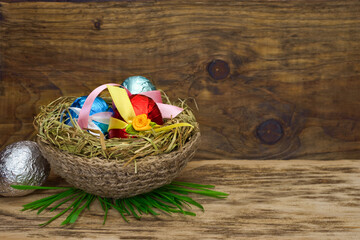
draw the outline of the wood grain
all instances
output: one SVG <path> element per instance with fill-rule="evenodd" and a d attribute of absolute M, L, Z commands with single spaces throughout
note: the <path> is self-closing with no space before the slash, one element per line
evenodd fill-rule
<path fill-rule="evenodd" d="M 205 213 L 195 209 L 196 217 L 176 215 L 170 216 L 162 215 L 158 217 L 145 216 L 139 221 L 130 217 L 130 223 L 125 223 L 117 212 L 110 211 L 107 223 L 102 226 L 102 211 L 97 204 L 93 205 L 90 210 L 83 214 L 75 225 L 68 227 L 59 227 L 63 219 L 59 219 L 45 228 L 41 228 L 36 225 L 48 220 L 51 215 L 46 213 L 37 216 L 35 212 L 20 212 L 21 205 L 48 195 L 47 192 L 38 191 L 26 197 L 10 198 L 0 198 L 0 236 L 4 239 L 46 238 L 55 239 L 87 239 L 91 238 L 106 239 L 252 239 L 358 239 L 360 235 L 360 167 L 357 160 L 321 161 L 307 160 L 279 161 L 273 160 L 265 161 L 253 160 L 249 161 L 219 160 L 212 161 L 194 161 L 190 162 L 178 180 L 196 182 L 206 184 L 215 184 L 217 190 L 230 193 L 228 199 L 220 200 L 193 195 L 194 199 L 204 205 Z M 53 176 L 46 185 L 57 186 L 65 186 L 64 182 L 59 178 Z"/>
<path fill-rule="evenodd" d="M 360 158 L 360 80 L 360 2 L 356 0 L 340 1 L 314 1 L 310 0 L 288 1 L 217 1 L 213 0 L 191 1 L 178 0 L 174 1 L 135 1 L 96 3 L 39 3 L 33 2 L 1 3 L 0 10 L 0 103 L 0 146 L 31 137 L 33 130 L 31 122 L 39 107 L 62 95 L 85 95 L 98 85 L 108 82 L 121 82 L 127 77 L 133 75 L 143 75 L 153 80 L 157 87 L 165 90 L 172 99 L 192 97 L 197 101 L 200 109 L 197 115 L 203 135 L 203 143 L 197 155 L 198 159 L 240 158 L 255 159 L 294 158 L 325 159 Z M 212 78 L 208 72 L 208 64 L 217 59 L 227 63 L 230 72 L 223 78 Z M 224 73 L 224 67 L 213 68 L 214 73 Z"/>

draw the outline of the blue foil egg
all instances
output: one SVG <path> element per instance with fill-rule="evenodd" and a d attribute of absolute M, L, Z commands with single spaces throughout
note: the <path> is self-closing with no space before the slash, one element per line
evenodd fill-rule
<path fill-rule="evenodd" d="M 107 104 L 101 97 L 97 97 L 94 101 L 92 107 L 91 106 L 90 116 L 96 113 L 103 112 L 112 112 L 112 110 Z M 81 109 L 83 106 L 87 97 L 88 96 L 83 96 L 78 98 L 70 105 L 69 111 L 71 115 L 71 117 L 77 121 L 78 117 L 79 117 L 78 113 L 71 109 L 72 108 L 76 108 Z M 104 134 L 106 134 L 108 130 L 108 124 L 103 123 L 99 122 L 93 120 L 93 122 L 99 129 Z M 66 117 L 65 124 L 72 126 L 72 124 L 68 113 L 67 112 Z"/>
<path fill-rule="evenodd" d="M 128 89 L 131 93 L 132 94 L 138 94 L 142 92 L 144 92 L 156 90 L 155 86 L 146 78 L 141 76 L 132 76 L 128 78 L 122 83 L 122 86 Z"/>

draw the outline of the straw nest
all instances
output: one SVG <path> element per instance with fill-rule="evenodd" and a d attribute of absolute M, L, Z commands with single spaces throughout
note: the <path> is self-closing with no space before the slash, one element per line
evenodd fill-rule
<path fill-rule="evenodd" d="M 170 130 L 159 132 L 150 132 L 131 138 L 122 139 L 114 138 L 103 141 L 99 138 L 80 128 L 72 118 L 75 127 L 71 127 L 60 121 L 61 115 L 66 113 L 76 97 L 60 97 L 46 106 L 41 107 L 40 112 L 35 118 L 34 123 L 38 133 L 38 141 L 40 149 L 49 162 L 54 172 L 62 177 L 72 185 L 89 193 L 95 194 L 103 197 L 120 198 L 128 197 L 144 193 L 171 182 L 180 172 L 187 162 L 194 154 L 199 144 L 200 134 L 198 125 L 192 111 L 185 102 L 181 100 L 172 104 L 164 93 L 163 95 L 164 102 L 181 107 L 185 110 L 175 118 L 166 121 L 164 126 L 179 123 L 189 123 L 194 127 L 178 127 Z M 111 98 L 103 97 L 107 103 L 111 105 Z"/>

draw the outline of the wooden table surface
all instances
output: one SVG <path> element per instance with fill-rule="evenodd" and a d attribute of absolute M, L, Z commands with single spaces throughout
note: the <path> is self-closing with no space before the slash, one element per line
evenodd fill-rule
<path fill-rule="evenodd" d="M 26 197 L 8 198 L 0 198 L 0 239 L 48 238 L 53 239 L 91 238 L 108 239 L 246 239 L 250 238 L 261 239 L 360 239 L 360 162 L 356 160 L 323 161 L 301 160 L 269 160 L 265 161 L 253 160 L 212 160 L 210 161 L 191 161 L 177 180 L 216 185 L 217 190 L 231 193 L 227 199 L 221 200 L 196 195 L 192 196 L 205 207 L 205 212 L 195 209 L 196 217 L 177 215 L 170 216 L 162 215 L 158 217 L 145 216 L 139 221 L 130 217 L 130 223 L 125 223 L 116 211 L 110 211 L 106 224 L 102 226 L 103 216 L 100 207 L 97 203 L 80 217 L 77 223 L 71 226 L 60 227 L 62 218 L 43 228 L 37 226 L 48 219 L 51 214 L 45 213 L 37 216 L 35 212 L 20 212 L 21 205 L 45 196 L 50 192 L 38 191 Z M 51 176 L 47 185 L 56 186 L 63 186 L 67 184 L 59 177 Z"/>

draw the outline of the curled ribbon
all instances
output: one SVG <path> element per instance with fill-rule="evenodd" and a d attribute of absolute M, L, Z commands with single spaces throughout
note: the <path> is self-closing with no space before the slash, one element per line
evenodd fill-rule
<path fill-rule="evenodd" d="M 97 129 L 99 130 L 97 126 L 93 121 L 95 121 L 109 125 L 110 118 L 112 114 L 112 112 L 101 112 L 90 115 L 88 119 L 88 123 L 86 128 L 93 129 Z M 81 111 L 81 108 L 73 107 L 69 107 L 68 110 L 72 110 L 76 115 L 79 115 Z M 72 123 L 73 122 L 69 122 L 68 126 L 74 127 Z M 64 121 L 63 120 L 63 113 L 62 116 L 60 118 L 60 122 Z"/>
<path fill-rule="evenodd" d="M 105 139 L 105 137 L 101 130 L 93 121 L 99 122 L 104 124 L 109 125 L 110 118 L 112 114 L 111 112 L 100 112 L 89 116 L 88 121 L 87 127 L 83 129 L 88 130 L 92 135 L 99 136 L 100 136 L 100 140 L 103 150 L 105 147 L 105 143 L 104 145 L 103 139 Z M 78 117 L 81 111 L 81 108 L 73 107 L 69 107 L 68 110 L 72 110 Z M 66 110 L 64 110 L 61 115 L 60 118 L 60 122 L 64 121 L 63 120 L 63 117 Z M 68 124 L 69 126 L 74 127 L 73 123 L 71 120 Z"/>
<path fill-rule="evenodd" d="M 92 104 L 97 96 L 104 90 L 107 88 L 109 91 L 115 105 L 121 116 L 123 117 L 124 121 L 111 117 L 110 116 L 109 123 L 109 129 L 124 129 L 129 124 L 131 124 L 136 115 L 133 108 L 129 98 L 131 94 L 127 89 L 123 88 L 119 88 L 119 84 L 110 83 L 108 84 L 104 84 L 98 87 L 91 92 L 85 101 L 82 108 L 79 113 L 78 124 L 81 129 L 86 129 L 91 119 L 92 120 L 99 121 L 95 119 L 100 116 L 102 117 L 107 113 L 99 113 L 89 116 Z M 183 111 L 183 109 L 179 107 L 167 104 L 162 103 L 161 92 L 157 90 L 151 91 L 141 93 L 139 94 L 144 95 L 153 99 L 157 105 L 160 111 L 163 118 L 173 118 Z M 186 123 L 178 123 L 172 125 L 163 127 L 157 126 L 153 130 L 156 132 L 164 130 L 169 130 L 176 127 L 187 126 L 194 127 L 190 124 Z"/>
<path fill-rule="evenodd" d="M 132 121 L 135 119 L 136 115 L 129 98 L 127 93 L 125 89 L 109 85 L 107 87 L 113 100 L 116 107 L 122 117 L 123 117 L 124 121 L 111 117 L 109 125 L 109 129 L 124 129 L 128 124 L 132 124 Z M 194 127 L 190 124 L 186 123 L 179 123 L 168 126 L 162 127 L 157 124 L 153 130 L 156 132 L 170 130 L 177 127 L 183 126 L 187 126 Z M 160 103 L 162 105 L 162 109 L 166 108 L 170 111 L 165 111 L 166 114 L 170 114 L 170 118 L 175 112 L 175 116 L 179 114 L 183 109 L 179 108 L 175 106 Z M 158 102 L 157 105 L 159 106 L 159 101 L 161 101 L 161 93 L 158 91 L 149 91 L 151 92 L 146 92 L 143 95 L 147 96 Z M 169 118 L 169 115 L 166 116 Z M 178 113 L 175 111 L 179 111 Z M 178 110 L 181 109 L 181 111 Z"/>
<path fill-rule="evenodd" d="M 121 129 L 125 128 L 128 124 L 131 124 L 133 120 L 136 116 L 135 112 L 132 106 L 131 102 L 125 89 L 108 85 L 107 87 L 109 91 L 115 105 L 118 111 L 122 117 L 123 117 L 124 121 L 111 117 L 110 120 L 109 126 L 109 130 L 112 129 Z"/>

